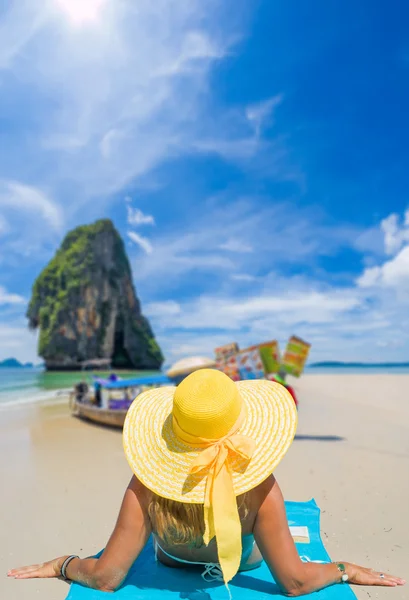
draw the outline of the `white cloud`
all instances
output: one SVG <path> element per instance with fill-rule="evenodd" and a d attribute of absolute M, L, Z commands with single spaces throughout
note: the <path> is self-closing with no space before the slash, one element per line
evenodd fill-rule
<path fill-rule="evenodd" d="M 103 159 L 110 159 L 115 151 L 115 145 L 121 144 L 122 136 L 121 132 L 114 128 L 103 135 L 102 139 L 100 143 L 100 149 Z"/>
<path fill-rule="evenodd" d="M 246 110 L 246 117 L 253 125 L 257 135 L 260 135 L 262 128 L 267 122 L 272 120 L 274 109 L 282 103 L 283 99 L 283 95 L 279 94 L 267 100 L 248 106 Z"/>
<path fill-rule="evenodd" d="M 247 306 L 243 316 L 236 321 L 237 315 L 230 317 L 228 307 L 241 303 L 242 298 L 235 296 L 221 298 L 207 296 L 203 304 L 199 304 L 198 300 L 181 303 L 180 320 L 177 314 L 171 319 L 151 317 L 154 329 L 165 352 L 168 362 L 189 354 L 203 354 L 212 355 L 215 346 L 232 341 L 237 341 L 242 348 L 269 339 L 278 339 L 282 350 L 289 336 L 294 333 L 312 343 L 311 361 L 322 360 L 362 360 L 369 361 L 402 360 L 403 352 L 409 352 L 409 342 L 405 332 L 409 324 L 409 318 L 405 320 L 406 307 L 399 313 L 390 305 L 377 308 L 366 302 L 366 298 L 359 289 L 343 290 L 344 295 L 353 295 L 357 307 L 349 309 L 347 303 L 334 304 L 333 297 L 341 290 L 331 289 L 325 292 L 317 290 L 313 293 L 319 295 L 320 299 L 315 312 L 311 312 L 308 294 L 305 314 L 302 299 L 292 304 L 293 309 L 250 316 Z M 305 288 L 294 287 L 291 294 L 293 298 L 305 296 Z M 217 312 L 221 306 L 219 302 L 223 302 L 225 306 L 224 318 L 210 315 L 211 311 Z M 276 297 L 285 305 L 286 299 L 285 294 L 282 290 Z M 185 329 L 182 322 L 182 316 L 187 316 L 189 322 Z M 318 316 L 321 305 L 326 313 L 325 317 Z M 205 326 L 201 328 L 202 318 L 206 319 Z M 211 306 L 205 310 L 208 300 Z M 196 309 L 196 321 L 192 311 Z M 316 295 L 313 300 L 318 302 Z"/>
<path fill-rule="evenodd" d="M 226 343 L 226 337 L 224 333 L 214 334 L 210 334 L 203 332 L 197 333 L 181 332 L 174 332 L 167 334 L 166 338 L 159 335 L 159 341 L 162 347 L 166 348 L 166 361 L 169 365 L 179 359 L 191 356 L 205 356 L 213 359 L 215 348 Z"/>
<path fill-rule="evenodd" d="M 165 353 L 168 364 L 179 358 L 190 355 L 205 355 L 212 356 L 215 347 L 231 341 L 237 341 L 242 348 L 270 339 L 278 339 L 282 351 L 291 333 L 296 333 L 312 344 L 310 361 L 325 360 L 363 360 L 367 361 L 402 360 L 402 352 L 409 351 L 409 346 L 407 338 L 402 331 L 398 329 L 385 319 L 378 318 L 370 309 L 364 312 L 340 314 L 328 323 L 284 323 L 276 316 L 269 319 L 249 322 L 245 328 L 235 330 L 229 329 L 220 329 L 216 333 L 211 329 L 162 330 L 155 325 L 158 339 Z"/>
<path fill-rule="evenodd" d="M 127 234 L 130 239 L 143 250 L 146 254 L 150 254 L 154 251 L 152 245 L 148 239 L 132 231 L 128 231 Z"/>
<path fill-rule="evenodd" d="M 322 324 L 329 323 L 342 316 L 360 308 L 362 301 L 352 290 L 323 292 L 298 290 L 290 293 L 284 292 L 280 294 L 248 295 L 242 298 L 236 295 L 227 297 L 204 295 L 182 304 L 177 312 L 158 311 L 151 315 L 161 329 L 188 329 L 205 330 L 220 329 L 228 331 L 239 331 L 246 327 L 269 330 L 272 326 L 276 329 L 278 320 L 281 326 L 294 326 L 301 323 L 309 323 Z"/>
<path fill-rule="evenodd" d="M 201 60 L 205 57 L 212 59 L 222 59 L 225 54 L 225 49 L 219 44 L 201 31 L 197 30 L 188 33 L 183 42 L 180 54 L 173 63 L 171 63 L 162 68 L 159 68 L 156 74 L 161 76 L 178 74 L 184 71 L 189 71 L 187 64 L 195 59 Z M 190 68 L 194 68 L 193 64 Z"/>
<path fill-rule="evenodd" d="M 215 155 L 223 160 L 237 164 L 244 168 L 260 173 L 262 172 L 280 181 L 290 181 L 302 188 L 304 184 L 304 175 L 292 160 L 284 137 L 277 135 L 274 139 L 271 134 L 267 138 L 262 135 L 267 124 L 273 124 L 273 110 L 282 100 L 282 96 L 280 95 L 266 101 L 246 107 L 231 109 L 225 113 L 221 114 L 203 127 L 200 133 L 191 143 L 191 151 L 203 154 Z"/>
<path fill-rule="evenodd" d="M 405 244 L 409 242 L 409 210 L 406 210 L 402 225 L 398 215 L 394 213 L 389 216 L 381 222 L 381 229 L 384 234 L 384 238 L 385 250 L 387 254 L 393 255 L 401 249 Z"/>
<path fill-rule="evenodd" d="M 207 287 L 185 298 L 179 294 L 177 304 L 155 303 L 148 315 L 168 358 L 175 359 L 187 354 L 207 354 L 219 343 L 237 340 L 242 347 L 275 337 L 284 345 L 289 335 L 295 333 L 313 343 L 312 360 L 334 359 L 347 360 L 396 360 L 407 342 L 401 338 L 405 306 L 396 304 L 395 299 L 360 285 L 345 287 L 345 283 L 352 280 L 347 274 L 325 286 L 308 268 L 316 263 L 318 255 L 331 256 L 343 247 L 354 247 L 356 240 L 362 233 L 359 229 L 342 225 L 326 226 L 316 212 L 300 211 L 294 214 L 291 206 L 277 205 L 265 209 L 243 201 L 230 206 L 217 207 L 213 201 L 211 212 L 206 211 L 206 218 L 194 218 L 192 223 L 200 221 L 200 227 L 183 225 L 175 235 L 155 239 L 155 262 L 151 263 L 151 257 L 144 257 L 142 264 L 138 261 L 138 282 L 149 295 L 149 280 L 153 294 L 157 293 L 157 280 L 174 290 L 178 278 L 187 286 L 189 272 L 202 271 L 201 282 L 206 281 L 204 260 L 224 257 L 220 247 L 230 240 L 238 240 L 254 249 L 252 253 L 237 253 L 230 264 L 220 263 L 210 269 L 213 285 L 212 291 Z M 304 265 L 305 274 L 292 277 L 283 274 L 288 264 Z M 242 281 L 239 294 L 234 281 Z M 267 268 L 273 265 L 276 271 L 268 273 Z M 252 272 L 265 274 L 253 277 Z M 287 218 L 290 211 L 294 218 Z"/>
<path fill-rule="evenodd" d="M 20 216 L 25 213 L 40 213 L 45 221 L 55 230 L 59 231 L 63 225 L 62 211 L 45 193 L 38 189 L 21 183 L 16 181 L 0 181 L 0 207 L 12 211 L 18 211 Z"/>
<path fill-rule="evenodd" d="M 90 196 L 108 196 L 120 190 L 128 183 L 148 173 L 164 160 L 191 152 L 195 141 L 202 135 L 201 128 L 214 121 L 215 113 L 208 111 L 209 75 L 213 66 L 227 55 L 238 37 L 239 16 L 234 25 L 226 19 L 221 32 L 220 19 L 227 9 L 226 4 L 218 0 L 205 4 L 199 0 L 158 0 L 152 3 L 129 0 L 106 2 L 100 7 L 100 0 L 84 2 L 62 0 L 59 8 L 55 2 L 32 2 L 23 0 L 3 10 L 0 34 L 0 70 L 4 65 L 13 75 L 2 88 L 2 96 L 13 100 L 16 87 L 13 82 L 23 81 L 38 114 L 44 114 L 30 130 L 30 145 L 25 138 L 16 138 L 16 146 L 12 150 L 19 153 L 23 169 L 34 163 L 38 168 L 34 170 L 49 189 L 68 195 L 67 183 L 76 189 L 70 200 L 70 212 L 83 211 Z M 219 131 L 219 137 L 227 139 L 229 132 Z"/>
<path fill-rule="evenodd" d="M 5 218 L 0 214 L 0 235 L 3 235 L 9 231 L 9 225 Z"/>
<path fill-rule="evenodd" d="M 254 158 L 262 147 L 263 143 L 251 135 L 248 137 L 240 137 L 237 139 L 229 139 L 228 136 L 224 137 L 211 137 L 199 138 L 192 143 L 192 149 L 199 153 L 206 154 L 216 154 L 229 161 L 245 161 Z"/>
<path fill-rule="evenodd" d="M 26 301 L 23 297 L 17 294 L 10 293 L 2 286 L 0 286 L 0 305 L 11 304 L 24 304 Z"/>
<path fill-rule="evenodd" d="M 398 289 L 409 289 L 409 246 L 405 246 L 394 258 L 386 262 L 381 266 L 377 266 L 371 267 L 365 270 L 361 277 L 358 278 L 357 282 L 359 286 L 364 288 L 381 287 L 386 287 Z"/>
<path fill-rule="evenodd" d="M 210 123 L 203 132 L 192 141 L 192 150 L 205 154 L 215 154 L 226 160 L 243 164 L 254 164 L 253 168 L 260 169 L 262 163 L 261 156 L 266 155 L 265 169 L 279 180 L 285 181 L 290 180 L 303 186 L 303 176 L 297 168 L 293 165 L 288 153 L 284 139 L 279 138 L 266 140 L 262 136 L 263 130 L 267 124 L 273 124 L 274 109 L 283 101 L 283 97 L 281 94 L 262 102 L 248 106 L 247 108 L 230 111 L 217 119 L 217 127 Z"/>
<path fill-rule="evenodd" d="M 187 276 L 193 272 L 210 273 L 215 276 L 220 273 L 224 273 L 234 270 L 235 264 L 234 260 L 220 251 L 220 245 L 224 243 L 227 238 L 241 237 L 243 244 L 249 244 L 248 236 L 261 215 L 249 215 L 249 206 L 237 202 L 234 206 L 200 211 L 200 215 L 194 216 L 191 223 L 186 223 L 162 236 L 155 238 L 155 252 L 148 256 L 139 258 L 137 263 L 138 281 L 143 282 L 144 288 L 156 287 L 160 280 L 162 289 L 172 285 L 176 281 Z"/>
<path fill-rule="evenodd" d="M 358 251 L 366 255 L 367 255 L 367 261 L 372 255 L 380 256 L 378 255 L 384 256 L 384 235 L 379 225 L 370 227 L 361 232 L 358 233 L 353 243 L 353 247 Z"/>
<path fill-rule="evenodd" d="M 234 304 L 228 308 L 229 312 L 241 319 L 253 318 L 261 315 L 276 314 L 280 314 L 280 318 L 285 319 L 288 313 L 291 319 L 299 321 L 318 322 L 325 322 L 332 319 L 335 315 L 353 310 L 360 305 L 360 301 L 349 289 L 345 292 L 332 292 L 328 293 L 315 291 L 307 292 L 300 291 L 295 294 L 285 294 L 281 296 L 274 296 L 268 295 L 264 297 L 256 296 Z"/>
<path fill-rule="evenodd" d="M 364 270 L 364 272 L 358 277 L 357 282 L 357 286 L 364 288 L 370 288 L 375 286 L 379 284 L 382 277 L 382 267 L 374 266 L 375 267 L 370 267 Z"/>
<path fill-rule="evenodd" d="M 26 185 L 20 181 L 0 180 L 0 228 L 2 228 L 2 246 L 0 254 L 0 266 L 6 265 L 10 271 L 22 267 L 21 258 L 24 257 L 24 265 L 43 260 L 49 256 L 49 252 L 54 250 L 63 232 L 64 220 L 63 212 L 59 205 L 51 199 L 48 194 L 36 187 Z"/>
<path fill-rule="evenodd" d="M 403 347 L 409 347 L 402 326 L 405 321 L 384 309 L 379 310 L 367 302 L 364 294 L 358 289 L 335 289 L 319 290 L 317 282 L 314 290 L 299 285 L 297 281 L 283 280 L 277 281 L 278 293 L 272 294 L 238 296 L 233 293 L 229 296 L 205 295 L 180 303 L 177 310 L 160 311 L 160 303 L 150 318 L 167 358 L 167 363 L 190 354 L 212 355 L 215 346 L 236 340 L 242 348 L 268 339 L 278 339 L 283 350 L 289 336 L 294 332 L 313 344 L 311 360 L 337 359 L 344 360 L 385 360 L 385 348 L 390 360 L 396 360 Z M 314 284 L 310 281 L 309 288 Z"/>
<path fill-rule="evenodd" d="M 0 322 L 0 360 L 3 360 L 7 358 L 14 357 L 23 362 L 35 362 L 38 360 L 37 349 L 37 333 L 29 331 L 27 327 L 22 326 L 18 324 L 6 324 Z"/>
<path fill-rule="evenodd" d="M 390 341 L 384 340 L 379 340 L 377 343 L 378 346 L 382 348 L 400 348 L 404 346 L 404 342 L 401 340 L 388 340 Z"/>
<path fill-rule="evenodd" d="M 231 238 L 225 242 L 220 245 L 220 249 L 235 253 L 248 253 L 253 252 L 253 248 L 248 244 L 244 243 L 241 239 L 235 239 Z"/>
<path fill-rule="evenodd" d="M 235 254 L 233 264 L 224 264 L 212 270 L 212 278 L 217 282 L 212 291 L 203 291 L 175 303 L 156 303 L 149 316 L 169 362 L 190 354 L 211 354 L 217 345 L 235 340 L 243 347 L 268 339 L 278 339 L 283 349 L 289 335 L 296 333 L 313 344 L 311 360 L 366 360 L 370 361 L 399 360 L 409 349 L 409 343 L 405 332 L 409 326 L 407 315 L 407 295 L 399 297 L 409 273 L 409 254 L 405 247 L 383 265 L 366 269 L 357 284 L 345 288 L 346 276 L 325 286 L 308 272 L 308 265 L 315 264 L 319 255 L 330 256 L 343 247 L 356 247 L 356 239 L 366 234 L 356 228 L 340 225 L 326 227 L 314 213 L 297 213 L 292 220 L 288 219 L 288 205 L 259 210 L 254 206 L 243 202 L 207 213 L 208 220 L 202 220 L 200 230 L 184 226 L 184 235 L 155 240 L 169 275 L 177 257 L 184 256 L 185 251 L 194 263 L 195 258 L 216 257 L 215 250 L 229 239 L 239 240 L 255 249 L 252 253 Z M 290 277 L 281 270 L 282 261 L 306 266 L 305 275 Z M 367 251 L 379 253 L 379 237 L 374 244 L 374 227 L 367 240 L 361 241 Z M 194 273 L 204 265 L 184 264 L 179 276 L 185 278 L 190 267 Z M 138 281 L 142 277 L 144 291 L 148 283 L 144 264 L 138 264 Z M 275 270 L 272 274 L 255 277 L 246 274 L 265 272 L 273 263 Z M 151 270 L 150 279 L 164 281 L 163 274 L 157 277 Z M 234 281 L 242 281 L 241 292 L 233 285 Z M 170 286 L 175 286 L 175 279 L 171 276 Z"/>
<path fill-rule="evenodd" d="M 279 95 L 250 106 L 231 109 L 218 105 L 209 84 L 212 69 L 230 53 L 243 34 L 244 18 L 240 10 L 235 10 L 235 20 L 227 18 L 233 2 L 190 0 L 159 0 L 152 2 L 90 0 L 86 2 L 60 0 L 61 7 L 55 1 L 35 2 L 21 0 L 3 11 L 4 31 L 0 30 L 0 61 L 12 75 L 2 87 L 2 95 L 12 104 L 20 90 L 15 82 L 23 81 L 33 107 L 29 144 L 26 137 L 13 136 L 14 144 L 8 151 L 19 156 L 20 177 L 48 190 L 63 203 L 66 221 L 90 220 L 105 206 L 114 201 L 113 196 L 130 183 L 135 186 L 164 162 L 191 153 L 217 154 L 221 159 L 268 170 L 281 180 L 299 180 L 300 174 L 290 163 L 282 140 L 262 140 L 258 130 L 271 118 L 275 108 L 283 98 Z M 99 202 L 89 202 L 96 197 Z"/>
<path fill-rule="evenodd" d="M 231 279 L 236 281 L 249 282 L 255 281 L 257 278 L 253 275 L 242 273 L 243 274 L 237 273 L 239 274 L 233 274 L 231 275 Z"/>
<path fill-rule="evenodd" d="M 45 15 L 44 10 L 40 3 L 34 3 L 29 0 L 21 0 L 16 3 L 10 3 L 9 8 L 2 12 L 0 23 L 0 70 L 10 68 L 13 62 L 44 24 L 44 19 Z"/>
<path fill-rule="evenodd" d="M 390 288 L 401 293 L 409 290 L 409 210 L 407 210 L 404 215 L 402 222 L 397 214 L 393 213 L 381 221 L 380 228 L 384 236 L 385 253 L 394 257 L 379 265 L 372 265 L 365 269 L 361 276 L 357 280 L 357 285 L 362 288 L 380 289 L 385 288 Z"/>
<path fill-rule="evenodd" d="M 130 206 L 128 201 L 127 206 L 127 223 L 132 226 L 147 225 L 155 225 L 155 220 L 153 216 L 145 214 L 138 208 L 134 208 Z"/>
<path fill-rule="evenodd" d="M 281 269 L 290 264 L 309 265 L 320 256 L 330 256 L 343 247 L 350 247 L 359 232 L 356 228 L 341 225 L 328 226 L 316 211 L 299 210 L 295 212 L 292 204 L 278 203 L 267 205 L 254 199 L 244 199 L 236 198 L 234 202 L 226 203 L 222 197 L 190 212 L 188 221 L 181 220 L 179 227 L 156 232 L 152 242 L 156 252 L 146 256 L 138 256 L 134 261 L 138 282 L 148 294 L 160 284 L 161 290 L 174 289 L 175 283 L 182 282 L 193 273 L 200 273 L 201 277 L 212 276 L 212 280 L 220 287 L 234 275 L 270 272 L 272 265 Z M 220 248 L 233 239 L 235 252 L 227 252 Z M 241 249 L 254 250 L 245 252 L 236 252 Z"/>
<path fill-rule="evenodd" d="M 163 317 L 165 315 L 170 317 L 181 314 L 181 308 L 180 304 L 174 301 L 170 300 L 169 301 L 157 302 L 153 302 L 148 304 L 144 306 L 144 312 L 148 317 L 159 318 Z"/>

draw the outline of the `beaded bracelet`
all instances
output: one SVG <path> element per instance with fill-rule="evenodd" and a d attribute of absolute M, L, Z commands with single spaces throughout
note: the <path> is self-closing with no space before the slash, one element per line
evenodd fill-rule
<path fill-rule="evenodd" d="M 63 579 L 67 581 L 68 579 L 66 576 L 66 569 L 69 564 L 73 559 L 78 558 L 80 557 L 76 555 L 70 555 L 70 556 L 66 558 L 62 565 L 61 570 L 61 576 Z"/>

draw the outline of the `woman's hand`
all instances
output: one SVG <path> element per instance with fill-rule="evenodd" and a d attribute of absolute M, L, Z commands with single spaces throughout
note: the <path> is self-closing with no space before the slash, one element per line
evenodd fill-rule
<path fill-rule="evenodd" d="M 348 582 L 349 584 L 373 586 L 383 586 L 394 587 L 404 585 L 406 581 L 398 577 L 349 563 L 344 563 L 346 571 L 349 577 Z"/>
<path fill-rule="evenodd" d="M 7 574 L 8 577 L 12 577 L 16 579 L 45 578 L 61 577 L 61 568 L 67 556 L 63 556 L 41 564 L 32 565 L 10 570 Z"/>

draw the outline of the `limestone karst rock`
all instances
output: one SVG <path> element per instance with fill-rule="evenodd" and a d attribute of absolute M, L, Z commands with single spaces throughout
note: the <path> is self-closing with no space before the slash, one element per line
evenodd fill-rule
<path fill-rule="evenodd" d="M 148 321 L 142 314 L 132 281 L 131 270 L 122 239 L 110 220 L 100 220 L 91 225 L 80 226 L 67 234 L 55 256 L 43 270 L 33 285 L 32 296 L 27 313 L 30 329 L 39 328 L 39 355 L 44 359 L 47 370 L 78 369 L 82 361 L 106 358 L 112 359 L 112 366 L 117 368 L 158 369 L 164 360 Z"/>

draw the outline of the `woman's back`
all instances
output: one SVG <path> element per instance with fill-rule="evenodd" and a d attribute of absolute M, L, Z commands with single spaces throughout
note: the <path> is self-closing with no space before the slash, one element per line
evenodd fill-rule
<path fill-rule="evenodd" d="M 160 561 L 169 566 L 179 567 L 186 566 L 185 560 L 189 563 L 218 563 L 217 543 L 214 537 L 206 547 L 203 540 L 204 527 L 203 504 L 187 504 L 165 500 L 146 489 L 148 509 L 156 544 L 157 557 Z M 269 477 L 265 482 L 243 495 L 237 497 L 237 504 L 242 530 L 242 558 L 240 569 L 243 570 L 258 566 L 262 558 L 254 539 L 254 528 L 257 517 L 258 511 L 271 486 L 271 481 Z"/>

